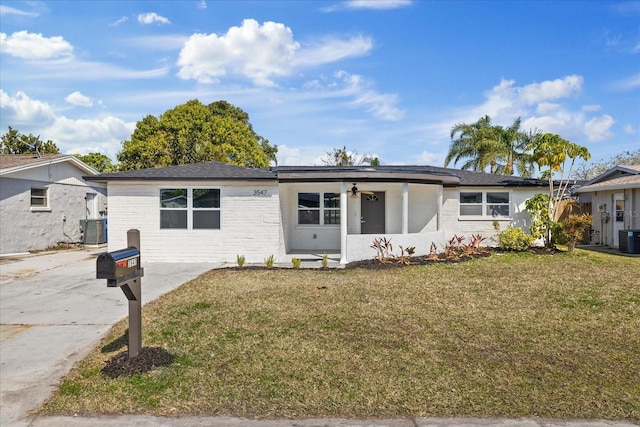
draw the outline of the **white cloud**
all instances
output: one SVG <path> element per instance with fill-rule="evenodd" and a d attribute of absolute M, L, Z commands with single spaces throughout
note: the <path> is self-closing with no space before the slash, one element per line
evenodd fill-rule
<path fill-rule="evenodd" d="M 122 17 L 110 24 L 108 25 L 113 27 L 118 26 L 123 23 L 127 21 L 128 21 L 128 17 L 124 16 Z"/>
<path fill-rule="evenodd" d="M 63 153 L 79 153 L 100 152 L 114 159 L 116 154 L 121 148 L 121 142 L 129 138 L 135 128 L 135 123 L 128 123 L 116 117 L 108 116 L 92 119 L 82 119 L 78 120 L 58 115 L 54 111 L 48 104 L 37 100 L 30 99 L 26 93 L 19 92 L 13 97 L 0 89 L 0 109 L 3 127 L 8 124 L 23 134 L 41 135 L 43 140 L 53 140 Z"/>
<path fill-rule="evenodd" d="M 197 6 L 197 9 L 202 10 L 203 10 L 207 9 L 207 5 L 206 0 L 200 0 L 200 1 Z"/>
<path fill-rule="evenodd" d="M 55 116 L 51 108 L 45 103 L 35 100 L 30 99 L 26 93 L 19 91 L 13 98 L 0 88 L 0 109 L 3 121 L 16 128 L 21 125 L 33 123 L 38 123 L 45 126 L 54 122 Z"/>
<path fill-rule="evenodd" d="M 412 1 L 410 0 L 350 0 L 322 9 L 326 12 L 331 12 L 343 9 L 363 9 L 386 10 L 404 7 L 411 5 Z"/>
<path fill-rule="evenodd" d="M 288 76 L 298 69 L 332 63 L 346 58 L 361 56 L 371 51 L 373 42 L 369 37 L 357 36 L 343 40 L 335 38 L 328 38 L 309 45 L 303 48 L 294 38 L 292 30 L 281 23 L 265 22 L 261 25 L 255 20 L 246 18 L 240 26 L 231 27 L 226 34 L 219 36 L 215 34 L 194 34 L 185 43 L 180 53 L 177 64 L 180 68 L 178 76 L 183 79 L 194 79 L 202 83 L 218 83 L 222 76 L 242 76 L 251 80 L 255 85 L 267 87 L 276 86 L 275 78 Z"/>
<path fill-rule="evenodd" d="M 577 109 L 572 107 L 567 101 L 578 96 L 582 89 L 583 81 L 582 76 L 572 75 L 558 79 L 518 86 L 514 80 L 503 80 L 485 94 L 486 100 L 477 106 L 470 106 L 450 113 L 450 118 L 432 126 L 441 138 L 455 123 L 473 123 L 486 114 L 490 116 L 494 124 L 510 125 L 517 116 L 522 118 L 521 130 L 537 130 L 548 133 L 558 134 L 569 140 L 579 142 L 585 140 L 593 142 L 608 140 L 612 135 L 611 128 L 616 121 L 610 115 L 604 114 L 598 117 L 592 117 L 592 113 L 601 110 L 601 105 L 583 105 Z"/>
<path fill-rule="evenodd" d="M 8 54 L 12 56 L 24 59 L 33 60 L 71 58 L 73 54 L 73 48 L 71 44 L 64 40 L 61 36 L 48 37 L 43 37 L 42 34 L 32 33 L 25 31 L 20 31 L 8 36 L 4 33 L 0 33 L 0 52 Z"/>
<path fill-rule="evenodd" d="M 345 58 L 363 56 L 371 51 L 373 43 L 370 37 L 358 36 L 347 40 L 331 39 L 326 39 L 312 46 L 306 47 L 298 51 L 293 61 L 293 65 L 297 67 L 309 67 L 338 61 Z"/>
<path fill-rule="evenodd" d="M 518 89 L 518 95 L 521 100 L 530 105 L 546 101 L 570 97 L 582 90 L 583 80 L 582 76 L 575 75 L 571 75 L 556 80 L 530 84 Z"/>
<path fill-rule="evenodd" d="M 593 141 L 591 142 L 606 140 L 612 136 L 611 128 L 616 121 L 610 116 L 605 114 L 599 117 L 593 118 L 586 122 L 584 126 L 585 133 L 589 141 Z"/>
<path fill-rule="evenodd" d="M 415 164 L 420 165 L 440 165 L 444 164 L 444 159 L 446 156 L 442 154 L 427 152 L 429 151 L 424 151 L 415 157 Z"/>
<path fill-rule="evenodd" d="M 154 12 L 139 14 L 137 18 L 138 22 L 141 24 L 147 25 L 155 23 L 162 24 L 170 24 L 171 22 L 165 17 L 159 15 Z"/>
<path fill-rule="evenodd" d="M 38 16 L 38 13 L 28 12 L 11 7 L 3 5 L 0 5 L 0 16 L 16 15 L 19 16 Z"/>
<path fill-rule="evenodd" d="M 326 152 L 315 151 L 307 149 L 306 148 L 303 154 L 300 149 L 289 147 L 285 145 L 278 145 L 278 151 L 277 155 L 278 161 L 278 165 L 283 166 L 312 165 L 323 165 L 322 159 L 326 154 Z"/>
<path fill-rule="evenodd" d="M 623 127 L 624 132 L 630 135 L 635 135 L 636 133 L 636 129 L 631 125 L 628 124 Z"/>
<path fill-rule="evenodd" d="M 617 81 L 612 84 L 613 89 L 620 91 L 631 91 L 640 88 L 640 72 L 627 78 Z"/>
<path fill-rule="evenodd" d="M 266 22 L 262 25 L 252 19 L 245 19 L 240 27 L 232 26 L 224 36 L 200 34 L 194 34 L 185 44 L 180 53 L 177 64 L 180 68 L 178 76 L 184 79 L 195 79 L 202 83 L 209 83 L 218 82 L 218 78 L 225 75 L 229 72 L 247 77 L 260 86 L 275 86 L 272 77 L 289 75 L 291 71 L 291 62 L 299 44 L 293 40 L 292 30 L 280 23 Z"/>
<path fill-rule="evenodd" d="M 591 112 L 599 111 L 601 108 L 601 106 L 596 104 L 594 105 L 583 105 L 582 107 L 582 111 Z"/>
<path fill-rule="evenodd" d="M 66 97 L 65 96 L 65 101 L 73 105 L 87 107 L 93 106 L 93 102 L 92 99 L 86 96 L 79 91 L 75 91 L 70 94 Z"/>

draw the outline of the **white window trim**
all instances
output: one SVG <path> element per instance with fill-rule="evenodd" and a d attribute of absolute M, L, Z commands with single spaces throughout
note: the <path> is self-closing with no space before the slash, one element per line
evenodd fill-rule
<path fill-rule="evenodd" d="M 51 212 L 50 199 L 50 191 L 49 187 L 31 187 L 29 193 L 30 211 L 35 212 Z M 39 206 L 32 205 L 32 200 L 33 196 L 32 193 L 33 189 L 44 190 L 45 196 L 41 198 L 45 200 L 45 205 Z"/>
<path fill-rule="evenodd" d="M 333 191 L 317 191 L 312 190 L 308 191 L 296 191 L 296 209 L 295 213 L 296 223 L 296 227 L 305 228 L 339 228 L 341 223 L 333 224 L 324 224 L 324 211 L 336 211 L 340 212 L 340 207 L 334 208 L 325 208 L 324 203 L 324 194 L 327 193 L 340 194 Z M 320 208 L 299 208 L 297 202 L 299 198 L 299 193 L 308 193 L 319 194 L 320 202 Z M 301 210 L 318 211 L 319 213 L 319 224 L 303 224 L 299 223 L 299 214 Z M 339 219 L 342 221 L 342 218 Z"/>
<path fill-rule="evenodd" d="M 198 186 L 197 187 L 187 186 L 183 187 L 179 186 L 165 186 L 158 188 L 158 199 L 161 203 L 161 190 L 183 189 L 187 189 L 187 204 L 186 208 L 167 208 L 159 207 L 158 215 L 160 216 L 161 211 L 187 211 L 187 228 L 161 228 L 162 221 L 160 217 L 159 219 L 159 230 L 168 232 L 177 231 L 214 232 L 218 232 L 222 230 L 222 226 L 223 220 L 222 215 L 222 191 L 220 187 Z M 220 193 L 220 207 L 216 208 L 193 208 L 193 190 L 203 189 L 218 190 Z M 193 213 L 199 211 L 220 211 L 220 228 L 203 228 L 193 229 Z"/>
<path fill-rule="evenodd" d="M 513 196 L 512 191 L 508 190 L 486 189 L 479 190 L 473 189 L 468 189 L 458 191 L 458 219 L 461 221 L 476 221 L 480 220 L 485 221 L 489 220 L 508 221 L 512 219 L 514 209 L 513 208 Z M 495 205 L 498 203 L 487 203 L 487 193 L 507 193 L 509 196 L 509 201 L 508 205 L 509 209 L 509 216 L 494 216 L 486 214 L 488 204 L 489 205 Z M 464 204 L 460 202 L 460 193 L 482 193 L 482 204 L 475 203 L 473 204 Z M 460 215 L 460 209 L 462 205 L 475 206 L 482 205 L 482 215 Z"/>

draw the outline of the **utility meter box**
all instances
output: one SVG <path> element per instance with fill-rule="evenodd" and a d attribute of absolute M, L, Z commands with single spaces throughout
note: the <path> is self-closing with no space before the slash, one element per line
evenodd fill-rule
<path fill-rule="evenodd" d="M 107 279 L 107 286 L 112 287 L 120 286 L 129 281 L 143 276 L 143 270 L 141 267 L 140 254 L 140 250 L 134 247 L 130 247 L 125 249 L 100 254 L 97 258 L 96 279 Z"/>

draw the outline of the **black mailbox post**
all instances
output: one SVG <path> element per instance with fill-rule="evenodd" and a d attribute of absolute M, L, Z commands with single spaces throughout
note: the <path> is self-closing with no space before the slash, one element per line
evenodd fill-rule
<path fill-rule="evenodd" d="M 97 257 L 96 268 L 96 279 L 107 279 L 107 287 L 121 287 L 129 302 L 128 355 L 130 359 L 137 357 L 141 350 L 142 345 L 141 334 L 141 279 L 144 274 L 144 270 L 141 266 L 140 247 L 140 237 L 139 230 L 133 229 L 127 231 L 127 248 L 101 254 Z"/>

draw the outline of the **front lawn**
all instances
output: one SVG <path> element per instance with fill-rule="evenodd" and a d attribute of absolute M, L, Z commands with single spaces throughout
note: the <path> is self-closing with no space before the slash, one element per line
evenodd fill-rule
<path fill-rule="evenodd" d="M 640 260 L 579 250 L 572 255 L 499 254 L 458 264 L 413 266 L 384 270 L 355 269 L 337 270 L 214 270 L 143 307 L 143 349 L 168 356 L 164 364 L 140 374 L 111 377 L 102 372 L 126 347 L 126 320 L 116 325 L 100 346 L 74 368 L 61 385 L 58 393 L 40 410 L 40 414 L 89 414 L 222 415 L 265 418 L 439 416 L 472 416 L 586 418 L 640 420 Z"/>

